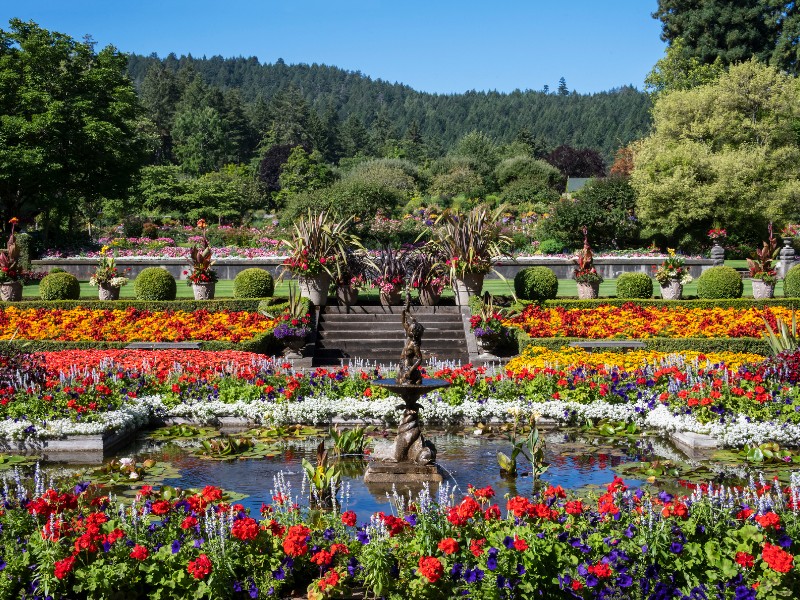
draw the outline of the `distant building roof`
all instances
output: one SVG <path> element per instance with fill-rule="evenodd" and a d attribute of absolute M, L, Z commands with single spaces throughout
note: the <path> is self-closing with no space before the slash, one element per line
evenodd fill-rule
<path fill-rule="evenodd" d="M 575 192 L 583 188 L 591 178 L 577 178 L 569 177 L 567 183 L 566 192 L 569 193 Z"/>

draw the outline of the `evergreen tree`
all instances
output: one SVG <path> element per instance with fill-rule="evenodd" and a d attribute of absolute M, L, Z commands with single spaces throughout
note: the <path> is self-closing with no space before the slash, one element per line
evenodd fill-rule
<path fill-rule="evenodd" d="M 569 90 L 567 86 L 565 78 L 561 77 L 559 80 L 557 91 L 558 95 L 563 96 L 569 95 Z"/>

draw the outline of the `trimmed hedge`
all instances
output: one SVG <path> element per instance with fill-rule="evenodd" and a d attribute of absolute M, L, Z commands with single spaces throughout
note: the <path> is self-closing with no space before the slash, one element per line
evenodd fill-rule
<path fill-rule="evenodd" d="M 233 298 L 264 298 L 272 296 L 274 292 L 274 280 L 271 274 L 263 268 L 253 268 L 245 269 L 236 275 L 233 284 Z"/>
<path fill-rule="evenodd" d="M 528 300 L 539 301 L 551 300 L 557 298 L 558 286 L 558 279 L 554 272 L 550 269 L 544 266 L 534 266 L 522 269 L 516 275 L 514 279 L 514 286 L 516 295 L 520 298 Z"/>
<path fill-rule="evenodd" d="M 684 338 L 680 339 L 664 338 L 646 338 L 635 341 L 644 342 L 646 349 L 663 352 L 679 352 L 688 350 L 702 352 L 724 352 L 722 351 L 760 354 L 766 357 L 772 354 L 768 344 L 764 339 L 750 338 Z M 553 350 L 558 350 L 573 341 L 592 341 L 581 338 L 569 338 L 565 337 L 551 338 L 532 338 L 520 330 L 517 334 L 518 348 L 520 353 L 528 346 L 541 346 Z M 603 352 L 615 350 L 603 348 Z"/>
<path fill-rule="evenodd" d="M 697 282 L 697 293 L 699 298 L 704 299 L 729 299 L 740 298 L 743 293 L 743 282 L 738 272 L 734 268 L 723 266 L 712 267 L 703 272 Z"/>
<path fill-rule="evenodd" d="M 175 300 L 177 292 L 177 284 L 175 279 L 170 272 L 165 269 L 158 267 L 149 267 L 144 269 L 139 273 L 134 281 L 135 293 L 137 299 L 155 301 Z"/>
<path fill-rule="evenodd" d="M 65 272 L 63 273 L 53 273 L 44 277 L 39 284 L 39 289 L 40 297 L 44 300 L 77 300 L 80 296 L 80 284 L 77 278 L 71 274 Z"/>
<path fill-rule="evenodd" d="M 784 284 L 783 288 L 785 297 L 800 297 L 800 264 L 797 264 L 788 271 L 784 280 Z"/>
<path fill-rule="evenodd" d="M 152 301 L 130 300 L 102 301 L 95 299 L 88 299 L 53 301 L 34 300 L 9 303 L 0 302 L 0 306 L 7 305 L 12 305 L 21 309 L 28 309 L 67 310 L 77 308 L 85 308 L 95 310 L 126 310 L 130 308 L 151 311 L 177 311 L 192 312 L 198 310 L 205 310 L 209 312 L 220 312 L 224 311 L 239 312 L 255 312 L 263 309 L 262 302 L 268 306 L 275 305 L 280 307 L 272 310 L 282 310 L 288 303 L 286 298 L 275 297 L 268 299 L 219 299 L 200 301 L 188 299 L 169 301 Z"/>
<path fill-rule="evenodd" d="M 653 297 L 653 281 L 649 276 L 644 273 L 634 273 L 622 273 L 616 282 L 616 294 L 619 299 L 648 299 Z"/>

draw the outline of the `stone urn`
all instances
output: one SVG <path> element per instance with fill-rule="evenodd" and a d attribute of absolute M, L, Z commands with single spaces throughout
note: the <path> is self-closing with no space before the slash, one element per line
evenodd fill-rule
<path fill-rule="evenodd" d="M 579 282 L 577 284 L 578 298 L 582 300 L 593 299 L 598 299 L 600 282 L 583 283 Z"/>
<path fill-rule="evenodd" d="M 0 285 L 0 299 L 9 302 L 21 301 L 22 297 L 23 285 L 22 281 L 8 281 Z"/>
<path fill-rule="evenodd" d="M 312 304 L 317 307 L 327 306 L 328 292 L 331 282 L 331 275 L 325 272 L 312 276 L 299 277 L 298 283 L 301 297 L 309 299 Z"/>
<path fill-rule="evenodd" d="M 753 299 L 768 299 L 773 298 L 776 282 L 769 283 L 757 278 L 751 278 Z"/>
<path fill-rule="evenodd" d="M 476 340 L 481 356 L 492 356 L 499 343 L 500 339 L 498 335 L 494 334 L 490 335 L 476 336 Z"/>
<path fill-rule="evenodd" d="M 306 335 L 301 336 L 290 336 L 280 339 L 284 346 L 284 357 L 288 359 L 299 359 L 303 357 L 302 350 L 306 344 Z"/>
<path fill-rule="evenodd" d="M 344 306 L 353 306 L 358 303 L 359 289 L 348 285 L 346 286 L 337 286 L 336 291 L 337 301 Z"/>
<path fill-rule="evenodd" d="M 437 306 L 441 294 L 432 286 L 424 286 L 419 288 L 419 298 L 421 306 Z"/>
<path fill-rule="evenodd" d="M 392 306 L 398 306 L 402 304 L 402 289 L 398 288 L 394 288 L 389 292 L 380 291 L 380 301 L 381 305 L 385 307 Z"/>
<path fill-rule="evenodd" d="M 192 285 L 194 297 L 195 300 L 210 300 L 214 298 L 215 294 L 215 282 L 210 282 L 208 283 L 193 283 Z"/>
<path fill-rule="evenodd" d="M 100 283 L 98 286 L 98 294 L 99 300 L 108 301 L 118 300 L 120 293 L 120 286 L 112 286 L 107 283 Z"/>
<path fill-rule="evenodd" d="M 462 306 L 467 306 L 470 296 L 480 296 L 483 287 L 484 273 L 463 273 L 460 277 L 456 277 L 453 281 L 453 288 L 457 305 Z"/>
<path fill-rule="evenodd" d="M 664 284 L 660 284 L 662 300 L 680 300 L 682 296 L 682 291 L 683 287 L 679 280 L 670 279 Z"/>

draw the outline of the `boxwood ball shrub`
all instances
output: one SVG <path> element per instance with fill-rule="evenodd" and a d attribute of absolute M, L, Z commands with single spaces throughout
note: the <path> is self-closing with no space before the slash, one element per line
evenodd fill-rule
<path fill-rule="evenodd" d="M 165 269 L 157 267 L 149 267 L 141 271 L 134 281 L 135 296 L 137 300 L 156 301 L 171 300 L 175 300 L 177 292 L 177 285 L 174 277 Z"/>
<path fill-rule="evenodd" d="M 724 299 L 741 298 L 743 291 L 743 284 L 742 279 L 736 270 L 727 266 L 718 266 L 710 268 L 703 272 L 698 280 L 697 287 L 697 293 L 699 298 L 704 299 Z"/>
<path fill-rule="evenodd" d="M 259 268 L 248 268 L 238 273 L 234 280 L 233 287 L 233 294 L 234 298 L 256 298 L 271 297 L 274 292 L 274 280 L 271 274 L 266 270 Z"/>
<path fill-rule="evenodd" d="M 794 266 L 788 271 L 784 280 L 784 296 L 794 298 L 800 298 L 800 264 Z"/>
<path fill-rule="evenodd" d="M 653 293 L 653 281 L 646 273 L 624 273 L 617 279 L 616 288 L 616 294 L 618 298 L 633 299 L 648 299 L 652 297 Z"/>
<path fill-rule="evenodd" d="M 48 274 L 42 279 L 39 285 L 39 289 L 40 297 L 44 300 L 77 300 L 80 296 L 80 285 L 78 279 L 70 273 L 62 272 Z"/>
<path fill-rule="evenodd" d="M 519 271 L 514 279 L 514 286 L 516 295 L 520 298 L 525 300 L 542 301 L 555 299 L 558 291 L 558 280 L 554 272 L 549 268 L 542 266 L 526 267 Z"/>

